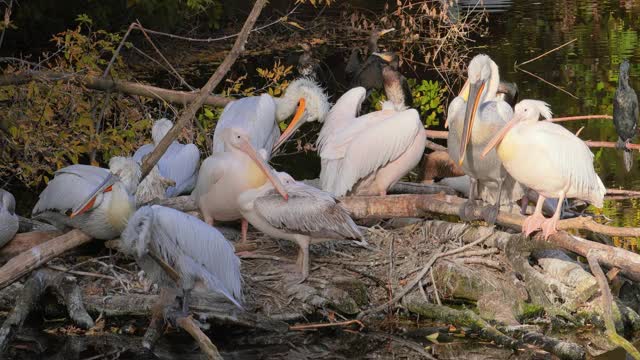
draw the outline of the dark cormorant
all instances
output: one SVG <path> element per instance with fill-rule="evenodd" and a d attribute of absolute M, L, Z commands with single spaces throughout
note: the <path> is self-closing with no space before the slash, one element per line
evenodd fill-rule
<path fill-rule="evenodd" d="M 389 52 L 379 53 L 375 52 L 372 54 L 383 60 L 382 71 L 383 85 L 387 99 L 392 102 L 397 110 L 410 108 L 413 107 L 413 99 L 411 90 L 405 77 L 398 71 L 399 67 L 399 58 L 397 54 L 393 52 Z"/>
<path fill-rule="evenodd" d="M 376 31 L 374 30 L 368 40 L 368 52 L 366 61 L 362 62 L 359 48 L 353 48 L 345 70 L 345 74 L 350 83 L 350 88 L 361 86 L 368 91 L 375 89 L 383 89 L 382 69 L 384 62 L 378 57 L 373 55 L 378 49 L 378 41 L 380 37 L 394 30 L 395 29 L 386 29 L 388 30 Z"/>
<path fill-rule="evenodd" d="M 624 165 L 627 172 L 631 170 L 633 159 L 631 150 L 626 148 L 626 144 L 630 142 L 637 132 L 638 112 L 638 99 L 636 94 L 629 84 L 629 69 L 630 65 L 628 60 L 624 60 L 620 66 L 618 87 L 615 93 L 613 104 L 613 119 L 618 137 L 616 148 L 623 150 Z"/>
<path fill-rule="evenodd" d="M 515 83 L 509 82 L 500 81 L 497 92 L 501 99 L 509 104 L 513 109 L 518 101 L 519 93 L 517 85 Z"/>
<path fill-rule="evenodd" d="M 299 75 L 311 78 L 318 81 L 318 74 L 320 70 L 320 66 L 318 60 L 313 57 L 312 49 L 309 43 L 304 42 L 299 45 L 303 49 L 303 53 L 298 59 L 297 70 Z"/>

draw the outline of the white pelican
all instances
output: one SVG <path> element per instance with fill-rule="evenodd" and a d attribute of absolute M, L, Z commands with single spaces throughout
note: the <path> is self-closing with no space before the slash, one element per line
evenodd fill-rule
<path fill-rule="evenodd" d="M 264 159 L 265 152 L 263 148 L 260 155 L 252 146 L 248 135 L 244 130 L 237 128 L 226 128 L 221 131 L 220 136 L 225 145 L 224 151 L 215 153 L 203 161 L 199 173 L 196 187 L 192 195 L 204 217 L 206 223 L 213 225 L 214 221 L 230 221 L 242 218 L 236 199 L 239 194 L 249 189 L 259 187 L 270 180 L 286 200 L 287 195 L 280 182 Z M 247 223 L 245 219 L 242 219 L 242 241 L 246 240 Z"/>
<path fill-rule="evenodd" d="M 359 195 L 385 195 L 388 188 L 399 180 L 419 163 L 423 153 L 426 141 L 426 134 L 418 113 L 415 109 L 407 109 L 401 95 L 403 93 L 398 72 L 389 67 L 389 71 L 383 71 L 385 91 L 398 96 L 388 96 L 392 99 L 399 99 L 396 103 L 390 101 L 384 102 L 382 110 L 359 116 L 357 114 L 366 96 L 366 90 L 361 87 L 353 88 L 340 97 L 330 112 L 320 133 L 317 142 L 322 166 L 320 175 L 321 187 L 336 196 L 342 196 L 348 193 Z"/>
<path fill-rule="evenodd" d="M 149 173 L 139 184 L 135 194 L 136 206 L 139 207 L 151 201 L 158 199 L 167 199 L 166 193 L 168 188 L 176 185 L 174 181 L 166 178 L 161 175 L 157 165 L 156 164 Z"/>
<path fill-rule="evenodd" d="M 3 189 L 0 189 L 0 247 L 3 246 L 14 237 L 18 230 L 19 226 L 19 219 L 15 212 L 15 198 L 11 193 Z"/>
<path fill-rule="evenodd" d="M 184 144 L 174 141 L 169 147 L 157 163 L 158 168 L 162 176 L 175 182 L 175 186 L 170 186 L 166 191 L 166 197 L 173 197 L 190 193 L 195 186 L 200 160 L 200 152 L 196 145 L 192 144 Z M 152 133 L 153 144 L 146 144 L 139 148 L 132 157 L 141 164 L 143 157 L 152 152 L 155 147 L 173 126 L 172 122 L 165 118 L 153 122 Z"/>
<path fill-rule="evenodd" d="M 109 161 L 109 170 L 98 167 L 83 165 L 72 165 L 56 171 L 55 176 L 40 195 L 32 213 L 35 219 L 44 220 L 61 229 L 68 227 L 77 228 L 97 239 L 111 239 L 119 236 L 126 225 L 128 219 L 135 210 L 135 201 L 134 196 L 141 174 L 140 166 L 132 158 L 114 157 Z"/>
<path fill-rule="evenodd" d="M 329 105 L 327 96 L 319 85 L 309 78 L 299 78 L 290 83 L 283 96 L 277 98 L 266 94 L 238 99 L 226 105 L 216 126 L 213 137 L 213 153 L 224 151 L 224 145 L 221 137 L 223 128 L 242 128 L 248 135 L 255 150 L 265 149 L 267 156 L 267 161 L 271 157 L 271 153 L 279 148 L 286 139 L 300 126 L 307 121 L 322 121 L 328 112 Z M 295 116 L 286 132 L 282 134 L 282 141 L 278 141 L 280 134 L 279 123 L 293 115 Z"/>
<path fill-rule="evenodd" d="M 285 201 L 272 184 L 267 182 L 263 186 L 243 192 L 238 198 L 239 207 L 243 217 L 259 230 L 272 237 L 294 241 L 300 248 L 297 262 L 302 274 L 303 280 L 309 276 L 309 245 L 337 239 L 362 239 L 362 234 L 348 213 L 331 194 L 300 182 L 295 181 L 289 174 L 281 172 L 277 174 L 289 197 Z"/>
<path fill-rule="evenodd" d="M 183 308 L 188 309 L 187 298 L 190 291 L 195 288 L 202 288 L 220 293 L 241 309 L 242 283 L 239 258 L 234 254 L 234 248 L 218 230 L 208 225 L 197 218 L 171 208 L 154 205 L 141 207 L 133 214 L 121 236 L 123 249 L 127 253 L 135 256 L 138 264 L 153 281 L 162 285 L 175 284 L 160 265 L 149 255 L 150 251 L 172 267 L 181 276 L 179 285 L 184 291 Z"/>
<path fill-rule="evenodd" d="M 482 199 L 496 204 L 487 208 L 483 212 L 484 219 L 491 224 L 495 222 L 501 204 L 512 203 L 523 196 L 524 192 L 521 186 L 513 181 L 502 166 L 495 151 L 490 152 L 487 156 L 481 159 L 481 152 L 490 139 L 508 122 L 514 112 L 509 104 L 497 97 L 500 82 L 498 67 L 487 55 L 477 55 L 471 61 L 468 68 L 468 79 L 459 96 L 450 103 L 447 116 L 447 124 L 450 128 L 448 138 L 448 151 L 451 158 L 459 163 L 471 180 L 469 200 L 465 203 L 460 215 L 462 220 L 472 220 L 473 205 L 479 193 L 489 195 Z M 490 188 L 490 191 L 478 191 L 478 185 Z M 506 199 L 501 196 L 504 191 L 507 195 Z"/>
<path fill-rule="evenodd" d="M 542 229 L 545 239 L 557 232 L 556 227 L 565 198 L 576 198 L 589 202 L 597 207 L 602 207 L 606 189 L 593 168 L 593 155 L 587 145 L 571 132 L 559 125 L 548 121 L 538 121 L 541 115 L 545 118 L 551 118 L 551 112 L 546 103 L 534 100 L 523 100 L 516 105 L 514 115 L 510 122 L 500 130 L 484 149 L 483 154 L 489 153 L 493 147 L 497 147 L 497 153 L 507 171 L 518 181 L 537 192 L 539 196 L 534 215 L 528 216 L 523 225 L 523 231 L 527 236 L 538 229 Z M 545 219 L 541 212 L 545 198 L 559 198 L 556 211 L 551 219 Z"/>

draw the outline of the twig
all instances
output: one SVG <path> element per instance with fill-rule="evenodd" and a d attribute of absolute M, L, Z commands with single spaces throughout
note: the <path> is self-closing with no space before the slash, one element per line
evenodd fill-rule
<path fill-rule="evenodd" d="M 640 360 L 640 352 L 629 342 L 623 337 L 617 334 L 614 321 L 612 309 L 614 305 L 613 298 L 605 275 L 599 263 L 599 258 L 596 252 L 590 251 L 587 258 L 590 268 L 598 283 L 601 291 L 602 301 L 603 315 L 606 329 L 605 332 L 612 341 L 617 345 L 623 347 L 635 360 Z"/>
<path fill-rule="evenodd" d="M 5 34 L 5 33 L 9 26 L 10 22 L 10 18 L 12 11 L 13 0 L 10 0 L 10 1 L 6 8 L 5 9 L 3 22 L 4 24 L 2 32 L 0 35 L 0 48 L 1 48 Z"/>
<path fill-rule="evenodd" d="M 47 267 L 54 270 L 62 272 L 64 272 L 76 275 L 94 277 L 107 279 L 112 280 L 117 280 L 115 277 L 107 275 L 97 273 L 81 271 L 71 270 L 61 266 L 59 266 L 48 264 Z"/>
<path fill-rule="evenodd" d="M 130 34 L 132 29 L 134 28 L 135 23 L 132 23 L 128 28 L 128 29 L 113 54 L 109 62 L 102 75 L 102 78 L 106 78 L 118 55 L 119 55 L 122 48 L 126 40 Z"/>
<path fill-rule="evenodd" d="M 220 65 L 201 90 L 194 100 L 182 113 L 178 118 L 174 125 L 158 144 L 157 144 L 149 157 L 142 163 L 142 172 L 141 181 L 147 175 L 156 164 L 170 145 L 178 136 L 185 125 L 195 117 L 196 113 L 202 106 L 206 97 L 210 94 L 221 81 L 244 49 L 249 34 L 267 1 L 268 0 L 256 0 L 256 1 L 236 40 L 231 50 Z"/>
<path fill-rule="evenodd" d="M 433 273 L 433 268 L 431 268 L 430 271 L 430 276 L 432 284 L 434 290 L 434 294 L 436 299 L 436 303 L 439 305 L 442 305 L 439 295 L 437 287 Z"/>
<path fill-rule="evenodd" d="M 447 151 L 447 148 L 443 146 L 429 140 L 427 140 L 425 146 L 425 148 L 427 148 L 434 151 Z"/>
<path fill-rule="evenodd" d="M 358 319 L 362 319 L 370 314 L 379 312 L 401 300 L 409 291 L 415 287 L 418 283 L 425 275 L 438 258 L 442 255 L 443 245 L 438 250 L 433 253 L 429 260 L 425 265 L 421 272 L 406 286 L 389 301 L 382 304 L 376 307 L 360 312 L 357 317 Z"/>
<path fill-rule="evenodd" d="M 586 140 L 585 143 L 590 147 L 612 148 L 616 148 L 616 143 L 613 142 L 597 141 Z M 640 150 L 640 145 L 636 144 L 626 143 L 625 145 L 627 149 L 634 150 Z"/>
<path fill-rule="evenodd" d="M 277 256 L 260 254 L 239 254 L 238 256 L 242 259 L 259 259 L 272 260 L 284 262 L 292 262 L 291 260 Z"/>
<path fill-rule="evenodd" d="M 460 258 L 453 260 L 459 263 L 468 264 L 482 265 L 500 271 L 504 270 L 503 269 L 499 262 L 492 260 L 484 258 L 478 257 L 467 257 L 463 258 Z"/>
<path fill-rule="evenodd" d="M 174 269 L 156 254 L 153 251 L 149 250 L 148 254 L 167 274 L 174 282 L 178 283 L 180 279 L 180 276 L 175 269 Z"/>
<path fill-rule="evenodd" d="M 575 99 L 578 99 L 578 97 L 566 90 L 561 87 L 554 84 L 548 81 L 541 77 L 521 68 L 517 66 L 516 65 L 516 69 L 521 71 L 555 88 L 561 91 Z"/>
<path fill-rule="evenodd" d="M 564 47 L 578 40 L 575 38 L 561 45 L 542 54 L 532 59 L 526 61 L 522 63 L 516 65 L 515 67 L 517 67 L 530 63 L 543 57 Z"/>
<path fill-rule="evenodd" d="M 549 121 L 554 122 L 573 121 L 581 120 L 600 119 L 613 119 L 613 117 L 609 115 L 582 115 L 580 116 L 572 116 L 564 117 L 552 118 L 545 121 Z"/>
<path fill-rule="evenodd" d="M 323 323 L 312 324 L 294 325 L 289 327 L 289 330 L 298 331 L 315 330 L 313 329 L 332 327 L 345 327 L 350 325 L 355 324 L 359 325 L 359 330 L 357 331 L 361 331 L 366 327 L 361 321 L 356 319 L 357 320 L 350 320 L 341 322 Z"/>
<path fill-rule="evenodd" d="M 202 331 L 190 315 L 187 317 L 181 317 L 176 319 L 176 323 L 183 329 L 191 335 L 193 339 L 197 342 L 200 348 L 206 355 L 208 359 L 213 360 L 222 360 L 223 358 L 219 353 L 217 348 L 211 341 Z"/>

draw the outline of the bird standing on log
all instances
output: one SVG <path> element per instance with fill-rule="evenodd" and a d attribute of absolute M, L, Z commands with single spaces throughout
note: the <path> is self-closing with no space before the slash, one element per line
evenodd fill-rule
<path fill-rule="evenodd" d="M 546 121 L 538 121 L 541 115 L 545 118 L 551 118 L 551 111 L 545 102 L 534 100 L 524 100 L 517 104 L 512 118 L 484 148 L 483 156 L 489 153 L 496 146 L 498 156 L 509 173 L 518 181 L 539 194 L 538 200 L 534 214 L 526 218 L 522 228 L 526 236 L 541 228 L 545 239 L 557 232 L 557 223 L 560 217 L 563 203 L 566 198 L 577 198 L 588 202 L 599 208 L 603 207 L 603 201 L 606 189 L 593 168 L 593 155 L 588 147 L 582 140 L 560 125 Z M 542 213 L 545 198 L 558 198 L 556 211 L 551 219 L 545 219 Z"/>
<path fill-rule="evenodd" d="M 41 193 L 32 213 L 35 220 L 43 220 L 61 229 L 68 227 L 76 228 L 81 230 L 94 238 L 107 240 L 118 237 L 127 224 L 127 220 L 135 210 L 135 200 L 134 195 L 140 179 L 141 173 L 140 167 L 136 161 L 131 158 L 113 157 L 109 163 L 109 170 L 98 167 L 85 165 L 72 165 L 56 171 L 55 176 Z"/>
<path fill-rule="evenodd" d="M 223 152 L 216 152 L 202 162 L 199 173 L 196 187 L 192 195 L 202 214 L 206 223 L 212 226 L 217 221 L 231 221 L 241 219 L 242 242 L 246 241 L 246 235 L 248 224 L 241 214 L 237 202 L 238 195 L 247 190 L 259 187 L 270 180 L 283 198 L 287 198 L 286 192 L 271 168 L 266 162 L 266 150 L 262 149 L 258 152 L 253 148 L 249 135 L 241 128 L 225 128 L 219 133 L 220 139 L 225 145 Z"/>
<path fill-rule="evenodd" d="M 259 230 L 272 237 L 296 242 L 300 249 L 297 263 L 301 271 L 303 280 L 309 276 L 309 245 L 339 239 L 362 239 L 362 234 L 347 212 L 331 194 L 300 182 L 295 181 L 289 174 L 280 171 L 277 175 L 289 196 L 288 200 L 284 200 L 270 182 L 258 188 L 247 190 L 238 196 L 238 201 L 243 217 Z"/>
<path fill-rule="evenodd" d="M 220 232 L 197 218 L 174 209 L 154 205 L 141 207 L 133 214 L 121 236 L 123 250 L 127 253 L 135 256 L 137 263 L 153 281 L 161 285 L 175 285 L 177 280 L 171 277 L 154 256 L 175 270 L 179 276 L 178 285 L 183 291 L 183 311 L 188 311 L 188 298 L 192 289 L 204 289 L 220 293 L 241 309 L 242 281 L 240 270 L 240 259 L 234 254 L 234 248 Z"/>
<path fill-rule="evenodd" d="M 638 99 L 634 90 L 629 83 L 629 71 L 630 65 L 628 60 L 624 60 L 620 65 L 618 86 L 614 95 L 613 108 L 613 120 L 618 136 L 618 140 L 616 146 L 618 149 L 623 150 L 623 155 L 624 165 L 627 172 L 631 170 L 633 163 L 633 157 L 632 150 L 626 148 L 626 144 L 630 143 L 637 133 L 638 116 L 639 112 L 638 105 Z"/>
<path fill-rule="evenodd" d="M 19 219 L 15 212 L 15 205 L 16 205 L 14 196 L 9 192 L 3 189 L 0 189 L 0 247 L 4 246 L 8 242 L 14 237 L 18 230 L 19 226 Z"/>
<path fill-rule="evenodd" d="M 257 150 L 264 149 L 269 160 L 273 151 L 277 150 L 291 134 L 306 121 L 322 121 L 328 112 L 330 107 L 327 96 L 321 87 L 312 80 L 307 78 L 299 78 L 290 83 L 283 96 L 275 98 L 268 94 L 242 98 L 229 103 L 224 109 L 220 119 L 217 123 L 213 137 L 213 153 L 223 152 L 225 147 L 222 137 L 222 130 L 228 128 L 240 128 L 250 137 L 252 147 Z M 289 127 L 281 137 L 279 123 L 294 115 Z"/>
<path fill-rule="evenodd" d="M 348 193 L 359 195 L 386 195 L 387 189 L 398 181 L 419 163 L 423 153 L 426 141 L 426 134 L 418 113 L 415 109 L 408 109 L 406 105 L 408 95 L 401 83 L 402 76 L 390 67 L 384 74 L 384 87 L 393 101 L 384 102 L 382 110 L 357 117 L 357 115 L 366 96 L 366 90 L 362 87 L 353 88 L 344 94 L 336 103 L 330 112 L 319 135 L 317 143 L 321 160 L 320 180 L 322 189 L 336 196 L 343 196 Z"/>
<path fill-rule="evenodd" d="M 166 197 L 168 198 L 190 193 L 195 186 L 200 158 L 200 152 L 196 145 L 192 144 L 181 144 L 177 141 L 173 141 L 157 163 L 160 176 L 175 182 L 175 186 L 169 186 L 166 190 Z M 155 147 L 173 126 L 172 122 L 165 118 L 153 122 L 152 133 L 153 144 L 148 144 L 144 145 L 137 150 L 133 157 L 138 163 L 142 163 L 144 157 L 152 152 Z M 145 188 L 147 182 L 143 181 Z"/>
<path fill-rule="evenodd" d="M 450 129 L 448 135 L 448 151 L 451 158 L 459 163 L 471 181 L 468 201 L 464 204 L 460 214 L 461 219 L 468 221 L 473 219 L 473 207 L 478 194 L 482 195 L 483 200 L 495 204 L 484 209 L 482 214 L 484 219 L 491 224 L 495 223 L 501 204 L 511 204 L 524 195 L 524 189 L 510 177 L 502 165 L 495 151 L 490 152 L 487 156 L 481 159 L 481 151 L 490 140 L 512 117 L 513 111 L 509 104 L 497 97 L 500 81 L 498 67 L 489 56 L 482 54 L 474 57 L 468 66 L 468 79 L 460 94 L 450 103 L 447 116 L 447 124 Z M 481 185 L 483 190 L 478 191 Z M 506 196 L 502 196 L 503 191 Z"/>

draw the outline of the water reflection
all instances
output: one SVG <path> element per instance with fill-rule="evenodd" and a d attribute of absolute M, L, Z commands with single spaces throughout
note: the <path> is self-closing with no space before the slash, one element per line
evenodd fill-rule
<path fill-rule="evenodd" d="M 640 49 L 638 42 L 639 22 L 635 21 L 640 15 L 640 3 L 632 1 L 564 0 L 559 1 L 545 0 L 533 3 L 525 0 L 503 1 L 484 1 L 484 6 L 490 13 L 490 31 L 487 37 L 479 39 L 480 52 L 486 52 L 497 62 L 505 79 L 517 82 L 523 98 L 541 99 L 549 103 L 557 115 L 583 114 L 612 114 L 612 100 L 617 84 L 619 63 L 624 59 L 630 59 L 632 65 L 630 78 L 631 86 L 640 91 Z M 596 155 L 596 169 L 607 187 L 619 187 L 636 190 L 640 189 L 640 156 L 636 156 L 633 172 L 625 173 L 622 164 L 622 155 L 613 149 L 592 149 Z M 640 223 L 640 204 L 635 200 L 621 201 L 607 201 L 603 213 L 613 220 L 613 225 L 636 226 Z M 613 123 L 607 119 L 563 124 L 574 131 L 583 126 L 582 139 L 613 141 L 617 139 Z M 522 67 L 575 95 L 576 99 L 525 73 L 515 70 L 514 64 L 523 62 L 573 39 L 578 39 L 564 48 Z M 460 0 L 460 6 L 467 8 L 476 4 L 474 0 Z"/>

